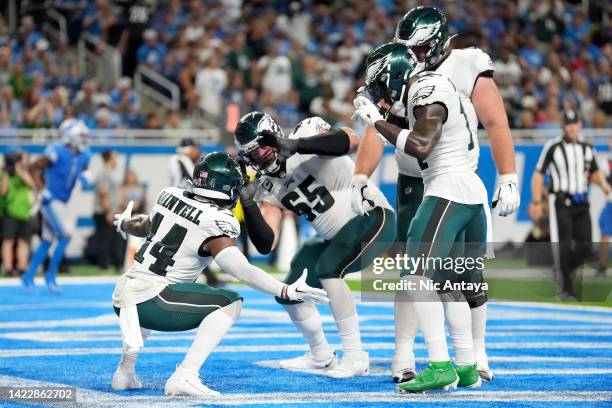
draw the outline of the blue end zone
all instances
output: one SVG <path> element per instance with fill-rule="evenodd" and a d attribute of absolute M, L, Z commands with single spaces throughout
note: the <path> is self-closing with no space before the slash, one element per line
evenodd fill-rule
<path fill-rule="evenodd" d="M 137 370 L 144 385 L 142 390 L 116 393 L 110 389 L 110 381 L 121 353 L 121 339 L 116 318 L 110 304 L 113 284 L 66 284 L 62 296 L 49 295 L 42 287 L 35 296 L 28 296 L 20 287 L 0 286 L 0 386 L 40 382 L 76 386 L 80 401 L 87 405 L 119 406 L 133 404 L 145 406 L 213 406 L 242 405 L 288 407 L 302 406 L 319 407 L 443 406 L 448 407 L 533 406 L 544 407 L 609 406 L 612 395 L 612 310 L 528 304 L 491 303 L 487 343 L 495 380 L 478 389 L 426 395 L 398 395 L 390 378 L 390 362 L 393 351 L 393 310 L 390 304 L 360 303 L 358 309 L 361 319 L 362 340 L 371 357 L 371 376 L 348 379 L 331 379 L 321 375 L 283 371 L 273 366 L 275 361 L 300 355 L 307 349 L 281 307 L 270 297 L 243 287 L 234 288 L 245 297 L 244 310 L 239 320 L 205 364 L 201 374 L 204 383 L 224 394 L 220 400 L 203 403 L 197 400 L 169 398 L 162 395 L 164 383 L 191 343 L 194 333 L 152 333 L 138 359 Z M 340 341 L 327 307 L 320 307 L 329 342 L 338 346 Z M 426 350 L 420 336 L 416 343 L 417 369 L 423 369 L 426 363 Z"/>

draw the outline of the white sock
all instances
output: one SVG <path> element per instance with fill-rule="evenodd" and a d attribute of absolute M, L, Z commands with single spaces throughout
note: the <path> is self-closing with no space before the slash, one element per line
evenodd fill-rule
<path fill-rule="evenodd" d="M 467 302 L 460 300 L 455 301 L 448 301 L 444 302 L 445 313 L 450 335 L 452 339 L 455 352 L 455 362 L 457 366 L 471 365 L 475 363 L 472 338 L 472 326 L 470 310 Z"/>
<path fill-rule="evenodd" d="M 446 339 L 444 324 L 444 309 L 441 301 L 427 301 L 425 302 L 415 302 L 414 307 L 420 326 L 424 336 L 428 351 L 429 359 L 431 362 L 450 361 Z"/>
<path fill-rule="evenodd" d="M 297 329 L 300 331 L 309 345 L 312 355 L 316 358 L 328 358 L 333 352 L 330 347 L 324 334 L 320 315 L 315 305 L 309 302 L 302 302 L 304 303 L 283 305 Z"/>
<path fill-rule="evenodd" d="M 488 367 L 488 360 L 486 352 L 485 340 L 487 313 L 487 302 L 479 307 L 471 309 L 472 330 L 473 346 L 475 357 L 479 364 Z"/>
<path fill-rule="evenodd" d="M 135 370 L 135 366 L 137 357 L 139 352 L 128 352 L 128 347 L 124 342 L 122 356 L 119 364 L 121 368 L 129 370 Z M 141 335 L 144 342 L 150 336 L 151 330 L 140 327 Z"/>
<path fill-rule="evenodd" d="M 199 373 L 201 367 L 212 351 L 218 344 L 237 318 L 241 310 L 242 305 L 242 301 L 237 301 L 226 306 L 211 313 L 203 319 L 198 328 L 196 337 L 179 367 L 192 372 Z"/>
<path fill-rule="evenodd" d="M 393 360 L 405 362 L 407 367 L 415 368 L 415 357 L 413 349 L 417 330 L 418 322 L 413 303 L 409 301 L 398 292 L 395 299 L 394 308 L 395 334 L 395 352 Z"/>
<path fill-rule="evenodd" d="M 323 279 L 321 282 L 329 297 L 331 310 L 335 320 L 345 356 L 348 353 L 362 351 L 362 347 L 359 328 L 359 321 L 356 310 L 354 299 L 349 287 L 344 280 L 337 278 Z"/>

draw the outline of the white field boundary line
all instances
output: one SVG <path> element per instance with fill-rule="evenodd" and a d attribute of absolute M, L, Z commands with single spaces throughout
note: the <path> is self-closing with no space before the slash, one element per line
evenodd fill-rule
<path fill-rule="evenodd" d="M 498 312 L 489 313 L 488 320 L 518 320 L 522 321 L 531 320 L 541 321 L 545 320 L 559 322 L 612 324 L 612 316 L 595 316 L 587 314 L 560 312 L 548 312 L 544 313 L 532 312 Z M 93 317 L 59 320 L 21 321 L 0 322 L 0 329 L 29 328 L 85 326 L 108 325 L 116 325 L 119 319 L 113 312 Z M 245 308 L 239 321 L 243 323 L 283 323 L 292 324 L 286 312 L 279 310 L 279 311 Z M 394 318 L 392 313 L 386 314 L 363 314 L 359 316 L 360 321 L 365 323 L 374 320 L 387 321 L 392 322 Z M 329 315 L 321 315 L 322 323 L 333 323 L 333 317 Z"/>
<path fill-rule="evenodd" d="M 23 340 L 47 343 L 62 342 L 96 342 L 121 341 L 122 337 L 119 331 L 99 330 L 101 331 L 32 331 L 0 333 L 0 338 L 12 340 Z M 540 332 L 542 331 L 522 332 L 500 331 L 488 331 L 487 336 L 490 344 L 492 339 L 497 338 L 507 339 L 513 337 L 570 337 L 574 338 L 579 336 L 591 338 L 598 337 L 612 337 L 612 331 L 604 331 L 600 332 L 592 331 Z M 290 332 L 267 331 L 269 332 L 253 332 L 229 333 L 223 337 L 228 340 L 237 339 L 302 339 L 302 334 L 296 331 Z M 161 341 L 192 340 L 195 336 L 194 331 L 178 334 L 172 333 L 156 332 L 146 341 Z M 386 331 L 373 331 L 361 329 L 361 338 L 388 339 L 395 339 L 395 333 Z M 337 336 L 337 331 L 328 331 L 327 335 Z M 551 345 L 555 343 L 553 338 Z"/>
<path fill-rule="evenodd" d="M 25 349 L 10 349 L 0 350 L 0 358 L 28 357 L 37 356 L 59 356 L 113 354 L 121 354 L 122 347 L 96 347 L 92 348 L 47 348 Z M 612 342 L 588 343 L 566 342 L 500 342 L 487 344 L 487 350 L 499 350 L 550 349 L 552 345 L 557 349 L 569 349 L 573 350 L 584 349 L 594 350 L 601 349 L 612 349 Z M 283 352 L 291 351 L 302 352 L 307 350 L 307 346 L 303 344 L 285 344 L 280 345 L 218 346 L 213 352 L 218 353 Z M 148 347 L 144 346 L 140 353 L 185 353 L 189 348 L 185 346 Z M 365 350 L 394 350 L 395 346 L 393 343 L 363 343 Z M 426 350 L 425 344 L 416 343 L 414 350 Z M 341 349 L 341 344 L 329 344 L 335 349 Z"/>
<path fill-rule="evenodd" d="M 582 331 L 589 330 L 589 335 L 592 333 L 600 333 L 612 329 L 612 325 L 591 325 L 587 324 L 575 325 L 543 325 L 539 324 L 523 325 L 498 325 L 494 322 L 488 321 L 487 326 L 492 329 L 487 330 L 487 335 L 490 333 L 507 333 L 519 335 L 527 332 L 540 333 L 555 331 L 555 333 L 563 333 L 568 332 L 571 334 Z M 241 325 L 240 319 L 229 331 L 229 333 L 241 333 L 245 332 L 250 334 L 255 333 L 293 333 L 297 331 L 293 325 L 283 325 L 276 327 L 256 327 Z M 120 329 L 118 324 L 112 324 L 110 325 L 100 325 L 98 330 L 81 330 L 78 326 L 74 326 L 72 332 L 79 333 L 102 334 L 106 333 L 111 334 Z M 379 331 L 387 333 L 394 330 L 394 325 L 377 325 L 361 324 L 361 332 L 368 332 Z M 325 331 L 332 334 L 337 332 L 335 323 L 326 323 L 323 325 Z M 188 331 L 182 332 L 178 336 L 196 332 L 196 328 Z M 63 330 L 51 330 L 47 333 L 55 333 L 65 331 Z M 3 333 L 0 328 L 0 337 Z M 152 333 L 165 333 L 155 331 Z M 20 331 L 19 333 L 28 332 L 26 331 Z M 93 326 L 82 326 L 85 327 L 95 327 Z"/>
<path fill-rule="evenodd" d="M 470 391 L 460 390 L 455 392 L 424 394 L 400 394 L 391 392 L 285 393 L 224 394 L 219 397 L 195 398 L 156 396 L 129 396 L 107 392 L 103 392 L 82 388 L 76 388 L 77 402 L 80 406 L 113 407 L 140 407 L 144 406 L 155 407 L 187 407 L 193 404 L 238 405 L 304 404 L 317 403 L 393 402 L 404 403 L 459 402 L 469 401 L 512 402 L 571 402 L 594 401 L 609 402 L 612 398 L 612 391 L 556 391 L 552 392 L 542 391 Z M 0 386 L 39 387 L 50 387 L 67 386 L 59 383 L 46 382 L 8 376 L 0 376 Z M 49 406 L 66 406 L 66 403 L 54 403 Z"/>

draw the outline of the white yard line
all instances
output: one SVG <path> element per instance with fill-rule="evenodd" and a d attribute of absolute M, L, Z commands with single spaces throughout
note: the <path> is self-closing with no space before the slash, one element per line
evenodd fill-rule
<path fill-rule="evenodd" d="M 179 397 L 123 395 L 110 392 L 103 392 L 82 388 L 76 388 L 77 403 L 81 406 L 112 407 L 122 408 L 147 406 L 152 407 L 186 407 L 205 404 L 232 405 L 261 405 L 284 404 L 380 402 L 417 403 L 446 402 L 482 401 L 499 402 L 567 402 L 598 401 L 607 402 L 612 399 L 612 391 L 573 391 L 569 392 L 561 391 L 522 391 L 518 392 L 508 391 L 466 391 L 462 390 L 454 392 L 425 394 L 400 394 L 392 392 L 343 392 L 333 393 L 327 392 L 315 393 L 311 392 L 303 393 L 268 393 L 224 394 L 219 397 L 197 398 Z M 18 377 L 0 376 L 0 386 L 37 387 L 62 387 L 67 385 L 56 383 L 31 380 Z M 53 403 L 48 406 L 66 406 L 61 403 Z"/>
<path fill-rule="evenodd" d="M 514 376 L 519 375 L 592 375 L 612 374 L 612 368 L 582 368 L 572 369 L 550 368 L 524 368 L 520 369 L 494 369 L 494 374 L 502 376 L 506 375 L 510 375 Z M 370 376 L 391 376 L 391 371 L 388 366 L 384 368 L 375 366 L 370 368 Z M 253 363 L 262 367 L 275 368 L 280 369 L 279 364 L 281 360 L 265 360 Z M 295 370 L 297 371 L 311 374 L 325 376 L 325 370 L 309 369 L 303 370 Z"/>
<path fill-rule="evenodd" d="M 68 348 L 64 349 L 54 348 L 22 349 L 10 349 L 0 350 L 0 358 L 7 358 L 37 356 L 60 356 L 96 354 L 121 354 L 121 347 L 101 347 L 97 348 Z M 544 349 L 548 350 L 553 346 L 557 349 L 607 349 L 612 348 L 612 342 L 592 342 L 588 343 L 570 342 L 526 342 L 494 342 L 487 345 L 488 350 L 499 349 L 503 350 Z M 308 347 L 304 344 L 285 344 L 277 345 L 271 344 L 269 345 L 220 346 L 215 349 L 215 353 L 236 353 L 259 352 L 306 351 Z M 183 353 L 187 351 L 188 347 L 145 347 L 141 351 L 141 353 Z M 368 350 L 394 350 L 394 343 L 364 343 L 364 348 Z M 414 345 L 416 350 L 425 349 L 425 345 L 419 343 Z M 331 344 L 332 348 L 341 349 L 341 344 Z"/>
<path fill-rule="evenodd" d="M 109 330 L 79 331 L 31 331 L 9 332 L 0 333 L 0 338 L 15 340 L 24 340 L 48 343 L 60 342 L 122 341 L 119 329 L 113 331 Z M 493 338 L 502 338 L 527 336 L 540 337 L 571 337 L 582 336 L 591 338 L 600 337 L 612 337 L 612 331 L 550 331 L 528 331 L 520 332 L 491 330 L 486 333 L 490 343 Z M 231 332 L 224 336 L 224 339 L 301 339 L 303 335 L 295 330 L 282 332 L 278 331 L 271 332 L 268 328 L 268 332 Z M 155 332 L 147 341 L 161 341 L 192 340 L 195 335 L 194 331 L 179 333 L 173 333 Z M 396 335 L 391 331 L 369 330 L 366 325 L 361 331 L 361 338 L 394 339 Z M 336 330 L 328 331 L 327 335 L 337 335 Z"/>

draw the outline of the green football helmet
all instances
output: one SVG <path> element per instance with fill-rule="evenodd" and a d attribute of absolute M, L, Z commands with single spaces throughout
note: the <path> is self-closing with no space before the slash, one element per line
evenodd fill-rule
<path fill-rule="evenodd" d="M 263 145 L 259 143 L 265 133 L 270 134 L 280 138 L 285 138 L 284 134 L 281 128 L 270 115 L 262 112 L 255 111 L 247 114 L 240 119 L 234 132 L 236 145 L 242 157 L 260 173 L 272 175 L 279 173 L 283 168 L 283 164 L 278 160 L 276 151 L 272 148 Z"/>
<path fill-rule="evenodd" d="M 426 6 L 419 6 L 406 13 L 399 22 L 396 31 L 394 42 L 403 44 L 412 49 L 417 56 L 424 53 L 424 61 L 427 69 L 435 65 L 443 58 L 449 47 L 450 41 L 452 37 L 449 37 L 447 21 L 443 13 L 434 7 Z"/>
<path fill-rule="evenodd" d="M 203 197 L 208 199 L 223 200 L 229 202 L 226 207 L 233 208 L 238 200 L 239 194 L 243 184 L 243 176 L 239 164 L 231 156 L 224 152 L 213 152 L 204 156 L 194 167 L 192 185 L 193 183 L 192 192 L 195 196 Z"/>
<path fill-rule="evenodd" d="M 421 70 L 416 58 L 410 49 L 404 45 L 399 43 L 387 43 L 377 48 L 368 56 L 366 64 L 366 89 L 371 96 L 371 99 L 377 104 L 382 98 L 390 105 L 402 102 L 407 91 L 408 79 L 417 73 Z"/>

